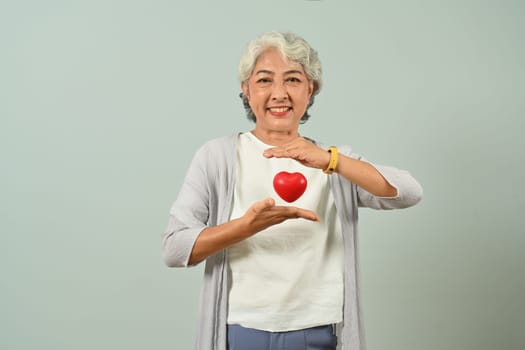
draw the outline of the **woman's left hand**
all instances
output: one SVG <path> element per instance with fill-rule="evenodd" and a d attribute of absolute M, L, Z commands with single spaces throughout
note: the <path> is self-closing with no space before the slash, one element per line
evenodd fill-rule
<path fill-rule="evenodd" d="M 290 158 L 295 160 L 306 166 L 321 169 L 326 169 L 330 160 L 330 155 L 328 151 L 321 148 L 309 141 L 301 137 L 299 137 L 294 140 L 282 146 L 271 148 L 264 151 L 263 155 L 267 158 Z"/>

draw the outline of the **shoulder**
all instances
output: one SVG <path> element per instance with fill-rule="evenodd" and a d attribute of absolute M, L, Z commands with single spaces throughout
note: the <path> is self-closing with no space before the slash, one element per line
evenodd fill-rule
<path fill-rule="evenodd" d="M 214 152 L 219 152 L 230 149 L 234 149 L 236 145 L 239 133 L 229 135 L 208 140 L 200 146 L 199 151 Z"/>
<path fill-rule="evenodd" d="M 201 164 L 206 167 L 223 165 L 228 164 L 234 160 L 236 153 L 235 151 L 238 137 L 238 133 L 212 139 L 211 139 L 203 143 L 196 151 L 193 159 L 194 163 Z"/>

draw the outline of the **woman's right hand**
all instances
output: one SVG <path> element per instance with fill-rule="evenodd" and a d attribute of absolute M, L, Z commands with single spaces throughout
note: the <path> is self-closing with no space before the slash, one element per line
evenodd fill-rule
<path fill-rule="evenodd" d="M 275 206 L 275 200 L 271 198 L 267 198 L 252 205 L 243 216 L 220 225 L 208 227 L 201 231 L 195 242 L 189 261 L 189 265 L 195 265 L 208 257 L 261 231 L 271 226 L 279 224 L 287 220 L 300 218 L 312 221 L 319 221 L 319 217 L 313 211 L 292 206 Z"/>
<path fill-rule="evenodd" d="M 254 203 L 241 218 L 246 226 L 246 230 L 249 235 L 250 236 L 267 228 L 274 225 L 279 224 L 289 219 L 294 219 L 301 218 L 312 221 L 319 221 L 319 218 L 316 213 L 310 210 L 300 208 L 292 206 L 275 206 L 275 200 L 271 198 L 266 198 L 264 200 Z"/>

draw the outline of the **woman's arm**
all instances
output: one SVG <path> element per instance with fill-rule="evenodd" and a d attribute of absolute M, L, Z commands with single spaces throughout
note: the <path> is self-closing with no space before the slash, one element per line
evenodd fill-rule
<path fill-rule="evenodd" d="M 313 221 L 319 221 L 318 216 L 312 211 L 290 206 L 276 206 L 274 199 L 268 198 L 252 205 L 243 216 L 220 225 L 205 228 L 199 235 L 196 240 L 189 261 L 189 265 L 197 264 L 208 257 L 269 227 L 283 222 L 289 219 L 294 219 L 301 218 Z"/>
<path fill-rule="evenodd" d="M 340 154 L 339 156 L 339 160 L 336 167 L 335 172 L 339 174 L 356 185 L 377 197 L 396 197 L 398 193 L 397 189 L 390 184 L 375 167 L 365 161 L 359 160 Z"/>
<path fill-rule="evenodd" d="M 357 186 L 360 205 L 377 209 L 392 209 L 409 207 L 419 202 L 422 196 L 422 189 L 418 182 L 406 171 L 390 167 L 373 165 L 359 157 L 352 157 L 349 149 L 345 149 L 339 152 L 339 160 L 334 171 L 344 178 Z M 293 158 L 304 165 L 322 170 L 326 169 L 330 160 L 330 153 L 326 150 L 303 138 L 298 138 L 284 146 L 268 149 L 263 154 L 268 158 L 274 157 L 279 158 Z"/>
<path fill-rule="evenodd" d="M 378 170 L 369 163 L 340 154 L 339 158 L 335 171 L 342 176 L 353 183 L 374 195 L 380 197 L 396 197 L 397 191 L 381 174 Z M 330 152 L 321 148 L 309 141 L 303 138 L 297 138 L 292 142 L 281 147 L 270 148 L 263 153 L 268 158 L 274 157 L 279 158 L 292 158 L 307 166 L 323 170 L 327 168 L 330 160 Z"/>
<path fill-rule="evenodd" d="M 216 185 L 211 183 L 220 177 L 215 172 L 209 173 L 210 169 L 217 169 L 224 161 L 216 162 L 219 157 L 229 153 L 227 149 L 220 149 L 222 143 L 207 144 L 198 151 L 193 159 L 179 193 L 170 210 L 169 222 L 163 237 L 163 255 L 165 264 L 170 267 L 185 267 L 197 264 L 209 256 L 257 233 L 268 227 L 282 222 L 289 219 L 300 218 L 315 221 L 319 220 L 316 214 L 311 211 L 289 206 L 276 206 L 273 199 L 266 199 L 252 205 L 242 217 L 220 224 L 216 221 L 219 204 L 211 205 L 217 195 L 212 194 Z M 220 185 L 224 186 L 224 181 L 220 181 Z"/>

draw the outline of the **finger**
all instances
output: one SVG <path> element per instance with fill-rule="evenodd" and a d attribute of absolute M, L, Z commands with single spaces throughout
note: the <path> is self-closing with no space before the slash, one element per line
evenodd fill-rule
<path fill-rule="evenodd" d="M 312 221 L 319 222 L 320 220 L 320 219 L 316 213 L 310 210 L 300 209 L 298 211 L 298 217 Z"/>
<path fill-rule="evenodd" d="M 271 157 L 280 158 L 294 158 L 298 155 L 297 154 L 296 150 L 289 148 L 280 147 L 278 148 L 274 148 L 268 149 L 263 152 L 263 156 L 267 158 L 273 158 Z"/>
<path fill-rule="evenodd" d="M 282 157 L 285 151 L 281 148 L 276 148 L 278 147 L 274 148 L 267 149 L 263 152 L 263 156 L 264 156 L 267 158 L 278 157 Z"/>
<path fill-rule="evenodd" d="M 317 214 L 313 211 L 296 207 L 287 206 L 283 206 L 281 207 L 277 207 L 275 208 L 280 208 L 286 210 L 286 214 L 285 215 L 289 218 L 301 218 L 306 219 L 312 221 L 320 221 L 320 220 Z"/>
<path fill-rule="evenodd" d="M 258 213 L 274 206 L 275 206 L 275 200 L 272 198 L 267 198 L 263 200 L 255 203 L 252 205 L 251 210 L 256 213 Z"/>

